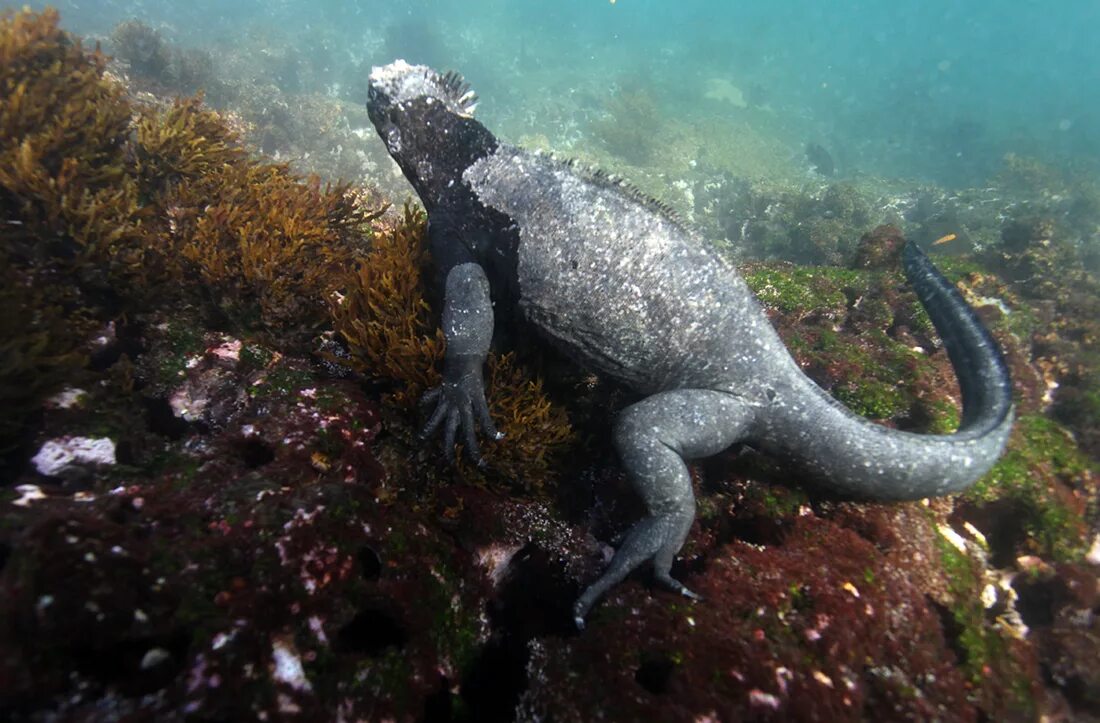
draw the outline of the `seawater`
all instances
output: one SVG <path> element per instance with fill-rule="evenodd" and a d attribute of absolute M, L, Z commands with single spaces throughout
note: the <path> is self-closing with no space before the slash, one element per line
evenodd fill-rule
<path fill-rule="evenodd" d="M 630 0 L 499 0 L 371 2 L 365 1 L 68 0 L 57 3 L 64 27 L 80 35 L 107 39 L 116 22 L 136 18 L 156 28 L 169 43 L 212 50 L 216 59 L 237 53 L 293 49 L 301 63 L 310 65 L 309 86 L 295 91 L 332 94 L 349 103 L 362 103 L 364 85 L 352 77 L 397 57 L 463 73 L 483 99 L 479 115 L 502 137 L 588 157 L 613 146 L 613 125 L 643 124 L 642 133 L 624 126 L 624 134 L 652 135 L 657 152 L 623 160 L 626 165 L 665 164 L 655 171 L 677 175 L 676 164 L 694 162 L 760 176 L 795 173 L 805 166 L 804 147 L 811 142 L 828 150 L 838 173 L 921 179 L 949 186 L 980 185 L 1009 152 L 1037 157 L 1046 163 L 1093 170 L 1100 167 L 1100 4 L 1090 0 L 974 2 L 745 2 Z M 681 142 L 680 158 L 660 152 L 660 145 Z"/>

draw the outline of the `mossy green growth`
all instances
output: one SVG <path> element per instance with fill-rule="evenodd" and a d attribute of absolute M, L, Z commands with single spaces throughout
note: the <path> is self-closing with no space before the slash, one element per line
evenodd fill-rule
<path fill-rule="evenodd" d="M 847 286 L 861 287 L 866 285 L 866 275 L 870 272 L 832 267 L 780 267 L 768 266 L 750 270 L 745 276 L 746 282 L 764 305 L 788 313 L 800 315 L 830 310 L 841 312 L 847 307 L 848 300 L 844 290 Z"/>
<path fill-rule="evenodd" d="M 964 495 L 974 501 L 986 502 L 1008 498 L 1020 505 L 1028 538 L 1027 543 L 1034 553 L 1060 560 L 1070 560 L 1080 555 L 1086 545 L 1087 527 L 1081 503 L 1074 500 L 1069 490 L 1082 486 L 1087 478 L 1097 473 L 1096 464 L 1079 451 L 1070 433 L 1057 422 L 1041 415 L 1027 415 L 1018 419 L 1006 453 L 987 475 Z"/>
<path fill-rule="evenodd" d="M 241 362 L 249 368 L 258 370 L 264 368 L 273 361 L 275 357 L 272 351 L 266 347 L 259 344 L 251 343 L 247 343 L 242 348 L 240 354 Z"/>
<path fill-rule="evenodd" d="M 856 382 L 850 382 L 839 385 L 832 390 L 832 394 L 853 411 L 862 416 L 874 419 L 889 419 L 905 411 L 909 406 L 909 399 L 903 388 L 894 383 L 877 379 L 863 379 Z"/>
<path fill-rule="evenodd" d="M 919 381 L 927 372 L 923 367 L 928 364 L 927 358 L 878 330 L 864 332 L 861 343 L 828 329 L 822 329 L 812 352 L 813 356 L 835 371 L 839 379 L 830 392 L 858 415 L 876 419 L 889 419 L 906 413 L 912 409 L 917 400 L 916 391 Z"/>
<path fill-rule="evenodd" d="M 788 348 L 801 362 L 818 371 L 817 379 L 856 414 L 873 419 L 891 419 L 913 413 L 919 418 L 943 416 L 923 408 L 930 397 L 921 384 L 931 371 L 929 358 L 887 334 L 896 316 L 890 303 L 879 296 L 882 284 L 895 284 L 896 279 L 877 271 L 857 270 L 828 267 L 800 267 L 772 265 L 748 270 L 746 280 L 764 304 L 775 309 L 786 318 L 784 326 L 805 321 L 804 328 L 784 335 Z M 929 333 L 933 327 L 921 308 L 916 318 L 926 320 Z M 948 414 L 941 427 L 953 421 Z"/>
<path fill-rule="evenodd" d="M 982 266 L 969 256 L 958 256 L 936 255 L 934 259 L 934 263 L 941 273 L 950 281 L 955 284 L 969 276 L 982 274 L 986 273 Z"/>
<path fill-rule="evenodd" d="M 745 498 L 742 507 L 747 510 L 751 510 L 751 514 L 761 514 L 769 519 L 788 519 L 798 516 L 800 510 L 809 504 L 809 497 L 806 491 L 799 486 L 777 485 L 761 485 L 751 485 L 745 492 Z"/>
<path fill-rule="evenodd" d="M 455 591 L 463 588 L 463 582 L 459 575 L 445 567 L 437 567 L 431 577 L 435 583 L 421 603 L 436 612 L 430 633 L 440 657 L 448 660 L 459 670 L 464 670 L 473 662 L 481 636 L 481 625 L 477 609 L 457 602 Z"/>
<path fill-rule="evenodd" d="M 255 380 L 248 390 L 249 395 L 254 398 L 261 398 L 274 396 L 285 397 L 296 395 L 299 391 L 310 386 L 314 379 L 313 375 L 307 371 L 290 368 L 283 366 L 278 366 Z"/>
<path fill-rule="evenodd" d="M 979 571 L 979 562 L 956 547 L 941 535 L 936 535 L 937 545 L 952 601 L 949 606 L 950 612 L 959 628 L 957 642 L 963 658 L 960 662 L 970 681 L 980 693 L 984 709 L 991 705 L 1021 713 L 1021 719 L 1032 719 L 1035 707 L 1035 701 L 1030 688 L 1030 678 L 1011 654 L 1008 633 L 1001 625 L 987 620 L 980 593 L 983 584 Z M 1006 691 L 1011 697 L 1010 701 L 998 700 Z"/>
<path fill-rule="evenodd" d="M 1026 342 L 1030 340 L 1037 330 L 1042 326 L 1038 316 L 1033 308 L 1023 304 L 1015 304 L 1010 308 L 1009 312 L 992 324 L 991 328 L 995 332 L 1003 328 L 1017 338 Z"/>
<path fill-rule="evenodd" d="M 951 400 L 935 400 L 925 407 L 932 413 L 927 433 L 932 434 L 951 434 L 957 430 L 961 421 L 961 415 L 960 410 L 956 403 Z"/>

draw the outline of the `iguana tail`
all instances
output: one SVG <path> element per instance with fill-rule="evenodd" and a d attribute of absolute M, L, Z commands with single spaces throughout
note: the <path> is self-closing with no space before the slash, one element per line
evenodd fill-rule
<path fill-rule="evenodd" d="M 919 435 L 883 427 L 855 415 L 803 375 L 789 401 L 772 410 L 760 440 L 764 447 L 777 454 L 793 457 L 826 482 L 826 486 L 843 494 L 882 500 L 915 499 L 957 492 L 967 488 L 991 468 L 1003 451 L 1014 419 L 1010 378 L 1001 350 L 966 301 L 917 246 L 909 242 L 902 251 L 905 272 L 944 343 L 960 385 L 962 397 L 962 417 L 958 431 L 950 435 Z"/>

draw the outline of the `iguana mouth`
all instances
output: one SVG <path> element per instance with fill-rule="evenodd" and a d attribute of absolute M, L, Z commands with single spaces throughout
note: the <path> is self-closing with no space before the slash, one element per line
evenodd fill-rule
<path fill-rule="evenodd" d="M 369 79 L 372 96 L 378 93 L 384 94 L 392 103 L 400 103 L 420 98 L 433 99 L 444 103 L 451 112 L 464 117 L 472 117 L 477 105 L 477 95 L 470 88 L 461 75 L 452 71 L 441 74 L 426 66 L 420 65 L 412 65 L 403 60 L 397 60 L 387 65 L 373 67 Z"/>

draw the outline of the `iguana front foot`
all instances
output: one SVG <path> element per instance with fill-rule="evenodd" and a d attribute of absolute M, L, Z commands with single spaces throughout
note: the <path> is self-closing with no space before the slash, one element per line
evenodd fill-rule
<path fill-rule="evenodd" d="M 475 429 L 480 426 L 485 435 L 496 442 L 505 436 L 497 430 L 491 418 L 485 397 L 481 371 L 481 359 L 474 357 L 469 359 L 447 358 L 443 384 L 427 392 L 421 399 L 421 406 L 436 405 L 433 413 L 419 434 L 420 439 L 426 441 L 435 434 L 441 426 L 444 431 L 442 445 L 447 461 L 453 463 L 455 459 L 455 445 L 459 429 L 463 434 L 463 441 L 467 456 L 480 467 L 484 467 L 486 463 L 480 452 Z"/>
<path fill-rule="evenodd" d="M 493 333 L 493 316 L 488 281 L 482 268 L 475 263 L 462 263 L 453 267 L 447 274 L 443 318 L 443 328 L 447 346 L 445 354 L 442 384 L 425 395 L 421 404 L 436 404 L 435 410 L 421 432 L 422 439 L 430 438 L 439 428 L 443 428 L 443 449 L 448 462 L 454 462 L 456 438 L 461 429 L 466 454 L 480 467 L 486 466 L 478 445 L 476 430 L 478 425 L 490 439 L 498 440 L 502 438 L 492 421 L 486 399 L 482 369 L 487 356 Z"/>

